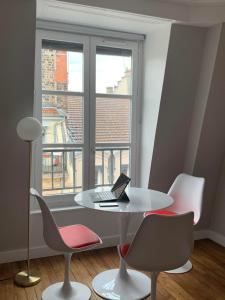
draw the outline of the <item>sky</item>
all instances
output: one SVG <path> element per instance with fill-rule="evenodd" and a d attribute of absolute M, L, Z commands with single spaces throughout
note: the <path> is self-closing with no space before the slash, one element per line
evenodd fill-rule
<path fill-rule="evenodd" d="M 127 57 L 107 55 L 99 55 L 99 53 L 96 57 L 96 93 L 106 93 L 106 87 L 114 87 L 117 83 L 123 76 L 126 69 L 131 69 L 131 57 Z M 76 52 L 68 52 L 68 64 L 69 80 L 68 89 L 71 91 L 83 92 L 83 54 Z"/>

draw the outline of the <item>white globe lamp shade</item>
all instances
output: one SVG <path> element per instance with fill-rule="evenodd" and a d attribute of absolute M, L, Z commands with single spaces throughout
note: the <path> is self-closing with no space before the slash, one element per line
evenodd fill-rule
<path fill-rule="evenodd" d="M 42 126 L 40 122 L 35 118 L 31 117 L 25 117 L 18 122 L 17 127 L 17 133 L 20 138 L 25 141 L 33 141 L 37 139 L 42 133 Z"/>

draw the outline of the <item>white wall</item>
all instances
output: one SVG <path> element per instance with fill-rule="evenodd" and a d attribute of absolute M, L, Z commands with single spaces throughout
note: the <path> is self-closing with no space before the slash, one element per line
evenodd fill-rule
<path fill-rule="evenodd" d="M 33 97 L 34 91 L 33 87 L 34 81 L 34 57 L 35 35 L 35 0 L 2 0 L 0 4 L 1 36 L 0 59 L 0 87 L 1 107 L 0 111 L 1 129 L 0 133 L 1 143 L 0 151 L 1 167 L 1 171 L 0 180 L 1 184 L 0 193 L 0 236 L 1 240 L 0 247 L 0 251 L 11 249 L 17 247 L 24 247 L 26 239 L 27 201 L 28 152 L 27 144 L 18 139 L 16 132 L 16 124 L 22 117 L 32 115 L 33 105 Z"/>
<path fill-rule="evenodd" d="M 185 1 L 175 1 L 139 0 L 140 1 L 132 0 L 107 0 L 109 1 L 101 0 L 64 0 L 64 1 L 78 4 L 104 8 L 109 9 L 124 11 L 133 13 L 147 15 L 162 18 L 176 20 L 186 23 L 198 26 L 207 25 L 207 26 L 220 23 L 225 21 L 225 3 L 218 4 L 218 1 L 207 3 L 207 1 L 190 1 L 189 3 Z M 38 2 L 48 2 L 52 3 L 52 0 L 38 0 Z"/>
<path fill-rule="evenodd" d="M 89 6 L 93 6 L 107 9 L 111 9 L 139 14 L 152 16 L 169 19 L 188 21 L 189 17 L 189 8 L 181 4 L 177 3 L 169 2 L 171 3 L 162 2 L 155 0 L 148 0 L 150 1 L 142 0 L 137 1 L 135 0 L 107 0 L 109 1 L 101 0 L 66 0 L 63 2 L 68 2 L 85 5 Z"/>
<path fill-rule="evenodd" d="M 158 121 L 155 140 L 149 182 L 149 187 L 166 192 L 169 188 L 176 176 L 184 170 L 186 150 L 193 108 L 197 90 L 200 72 L 201 64 L 205 41 L 206 29 L 204 28 L 174 24 L 172 26 L 168 52 L 162 93 Z"/>
<path fill-rule="evenodd" d="M 203 25 L 201 24 L 207 25 L 211 25 L 211 27 L 214 23 L 215 25 L 225 21 L 225 3 L 221 3 L 219 4 L 217 3 L 213 4 L 213 0 L 211 3 L 202 3 L 202 5 L 197 3 L 194 3 L 197 5 L 191 5 L 189 9 L 189 22 L 191 22 L 197 25 Z M 217 2 L 219 1 L 214 1 Z"/>
<path fill-rule="evenodd" d="M 141 163 L 140 183 L 141 187 L 148 187 L 149 175 L 152 157 L 156 128 L 158 119 L 158 115 L 160 103 L 166 63 L 170 34 L 171 26 L 165 25 L 159 25 L 146 36 L 144 48 L 144 55 L 143 66 L 144 70 L 143 81 L 142 117 L 141 128 L 141 141 L 140 158 L 141 156 L 140 165 Z"/>
<path fill-rule="evenodd" d="M 218 186 L 220 178 L 222 175 L 222 168 L 224 159 L 225 147 L 225 140 L 224 136 L 225 120 L 224 114 L 225 110 L 225 87 L 224 83 L 225 73 L 225 68 L 224 64 L 225 58 L 225 24 L 223 24 L 219 40 L 213 73 L 203 122 L 194 169 L 194 174 L 199 175 L 199 174 L 203 175 L 206 179 L 203 213 L 199 226 L 202 228 L 209 228 L 211 219 L 212 223 L 212 228 L 216 231 L 218 231 L 225 236 L 225 227 L 224 216 L 225 212 L 221 197 L 217 195 Z"/>
<path fill-rule="evenodd" d="M 225 242 L 225 217 L 224 219 L 225 211 L 225 158 L 221 167 L 221 171 L 219 180 L 218 184 L 213 203 L 213 208 L 210 229 L 215 232 L 223 238 Z"/>
<path fill-rule="evenodd" d="M 198 86 L 193 111 L 186 152 L 186 156 L 185 160 L 184 171 L 191 174 L 193 173 L 195 163 L 197 154 L 202 127 L 204 121 L 204 117 L 207 105 L 208 98 L 213 74 L 214 70 L 215 64 L 222 25 L 215 25 L 208 29 L 206 36 L 204 50 L 202 58 L 201 67 Z"/>

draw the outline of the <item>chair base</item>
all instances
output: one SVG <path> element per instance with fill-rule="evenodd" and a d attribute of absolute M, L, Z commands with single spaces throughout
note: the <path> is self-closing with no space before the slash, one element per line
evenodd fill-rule
<path fill-rule="evenodd" d="M 123 299 L 130 300 L 135 300 L 144 299 L 150 294 L 151 282 L 150 278 L 144 274 L 135 270 L 128 269 L 126 275 L 120 275 L 119 269 L 112 269 L 103 272 L 97 275 L 94 279 L 92 283 L 93 288 L 96 294 L 105 299 L 116 300 Z"/>
<path fill-rule="evenodd" d="M 192 268 L 193 267 L 191 261 L 189 260 L 188 259 L 187 263 L 186 263 L 182 266 L 176 269 L 171 270 L 167 271 L 165 271 L 166 273 L 175 274 L 181 274 L 189 272 Z"/>
<path fill-rule="evenodd" d="M 89 300 L 91 296 L 91 290 L 86 286 L 80 283 L 76 282 L 71 282 L 72 290 L 71 288 L 70 294 L 66 293 L 62 290 L 63 282 L 59 282 L 52 285 L 45 289 L 42 294 L 42 300 Z"/>

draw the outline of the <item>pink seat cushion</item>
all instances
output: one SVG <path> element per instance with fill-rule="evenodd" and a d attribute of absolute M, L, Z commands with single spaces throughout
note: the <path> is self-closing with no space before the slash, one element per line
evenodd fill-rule
<path fill-rule="evenodd" d="M 155 210 L 157 211 L 148 212 L 144 213 L 144 217 L 146 217 L 146 216 L 155 214 L 162 215 L 166 215 L 170 216 L 177 215 L 177 213 L 171 211 L 165 210 Z"/>
<path fill-rule="evenodd" d="M 99 244 L 101 241 L 97 234 L 96 234 L 86 226 L 78 224 L 79 225 L 75 225 L 67 226 L 59 228 L 59 232 L 64 242 L 68 247 L 73 248 L 79 248 L 86 247 L 90 245 Z"/>
<path fill-rule="evenodd" d="M 165 215 L 170 216 L 177 215 L 179 214 L 171 211 L 165 210 L 156 210 L 158 211 L 148 212 L 144 213 L 144 217 L 147 217 L 145 216 L 156 214 L 161 215 Z M 195 221 L 194 224 L 195 226 Z"/>
<path fill-rule="evenodd" d="M 130 244 L 123 244 L 125 245 L 121 245 L 120 248 L 120 253 L 123 258 L 127 253 L 130 246 Z"/>

